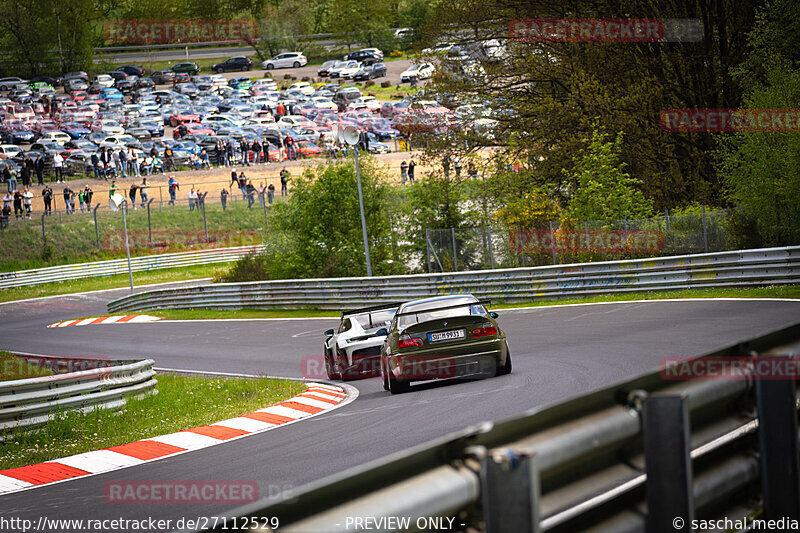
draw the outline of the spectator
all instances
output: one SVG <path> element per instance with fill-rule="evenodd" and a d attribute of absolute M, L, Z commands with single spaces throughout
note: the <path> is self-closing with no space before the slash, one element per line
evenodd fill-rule
<path fill-rule="evenodd" d="M 150 185 L 147 182 L 146 177 L 143 177 L 141 184 L 139 186 L 139 192 L 141 200 L 141 207 L 145 207 L 149 199 L 149 196 L 147 191 Z"/>
<path fill-rule="evenodd" d="M 188 162 L 191 168 L 195 170 L 199 170 L 201 168 L 202 164 L 201 160 L 200 159 L 196 154 L 192 153 L 189 158 Z"/>
<path fill-rule="evenodd" d="M 188 195 L 188 197 L 190 212 L 194 210 L 197 203 L 198 197 L 197 193 L 194 188 L 195 187 L 192 187 Z"/>
<path fill-rule="evenodd" d="M 287 135 L 284 142 L 286 147 L 287 156 L 289 160 L 296 160 L 296 148 L 294 140 L 292 137 Z"/>
<path fill-rule="evenodd" d="M 281 197 L 288 195 L 288 186 L 287 188 L 288 183 L 289 173 L 284 166 L 280 173 L 281 191 Z"/>
<path fill-rule="evenodd" d="M 230 185 L 233 186 L 238 186 L 238 174 L 235 167 L 232 169 L 231 176 L 231 181 Z"/>
<path fill-rule="evenodd" d="M 415 182 L 415 165 L 416 167 L 414 160 L 409 161 L 408 170 L 408 174 L 410 184 Z"/>
<path fill-rule="evenodd" d="M 35 171 L 37 177 L 37 181 L 38 185 L 44 185 L 43 176 L 44 168 L 45 164 L 44 159 L 40 156 L 42 155 L 37 153 L 34 163 L 33 167 Z"/>
<path fill-rule="evenodd" d="M 148 177 L 151 173 L 153 169 L 153 161 L 152 157 L 148 156 L 144 158 L 144 159 L 141 166 L 142 172 L 143 170 Z"/>
<path fill-rule="evenodd" d="M 10 218 L 11 214 L 11 209 L 10 204 L 4 206 L 0 212 L 0 228 L 4 228 L 8 227 L 8 222 Z"/>
<path fill-rule="evenodd" d="M 7 191 L 12 194 L 17 188 L 17 184 L 16 173 L 11 170 L 7 164 L 3 171 L 3 178 L 7 185 Z"/>
<path fill-rule="evenodd" d="M 118 169 L 118 173 L 125 179 L 128 165 L 128 157 L 126 152 L 124 148 L 116 151 L 115 152 L 116 157 L 119 162 L 117 167 Z"/>
<path fill-rule="evenodd" d="M 229 138 L 225 147 L 225 151 L 227 163 L 229 165 L 233 164 L 235 152 L 234 151 L 233 141 Z"/>
<path fill-rule="evenodd" d="M 203 166 L 210 169 L 211 167 L 209 156 L 205 148 L 202 148 L 201 152 L 200 153 L 201 166 Z"/>
<path fill-rule="evenodd" d="M 453 160 L 454 167 L 455 173 L 456 178 L 460 178 L 462 167 L 461 158 L 457 155 Z"/>
<path fill-rule="evenodd" d="M 259 201 L 262 208 L 266 206 L 266 197 L 265 199 L 266 187 L 264 183 L 265 182 L 261 182 L 257 190 L 258 192 Z"/>
<path fill-rule="evenodd" d="M 401 173 L 402 184 L 405 185 L 408 178 L 408 164 L 404 159 L 401 163 L 400 167 Z"/>
<path fill-rule="evenodd" d="M 248 209 L 252 208 L 252 206 L 255 200 L 256 189 L 253 185 L 251 180 L 248 180 L 245 186 L 245 192 L 248 203 Z"/>
<path fill-rule="evenodd" d="M 274 199 L 275 188 L 274 184 L 270 183 L 267 188 L 267 192 L 268 202 L 270 205 L 273 203 Z"/>
<path fill-rule="evenodd" d="M 115 180 L 112 180 L 109 190 L 109 198 L 113 197 L 117 192 L 118 187 L 115 182 Z"/>
<path fill-rule="evenodd" d="M 138 177 L 140 177 L 140 170 L 138 156 L 134 149 L 130 148 L 129 150 L 128 161 L 130 172 L 131 175 L 135 174 Z"/>
<path fill-rule="evenodd" d="M 263 159 L 265 164 L 269 162 L 270 161 L 269 154 L 269 150 L 270 144 L 267 138 L 263 136 L 261 144 L 263 155 Z"/>
<path fill-rule="evenodd" d="M 21 179 L 23 187 L 26 187 L 30 185 L 31 173 L 31 167 L 28 162 L 32 160 L 29 157 L 23 161 L 22 166 L 20 173 L 21 175 Z"/>
<path fill-rule="evenodd" d="M 86 185 L 84 189 L 84 194 L 85 200 L 87 207 L 88 210 L 91 210 L 91 204 L 93 195 L 93 191 L 90 187 L 89 185 Z"/>
<path fill-rule="evenodd" d="M 78 192 L 78 198 L 79 206 L 81 213 L 85 213 L 86 211 L 85 194 L 85 190 L 83 190 Z"/>
<path fill-rule="evenodd" d="M 220 194 L 220 198 L 223 211 L 227 210 L 226 209 L 228 196 L 229 196 L 229 193 L 223 186 L 223 188 Z"/>
<path fill-rule="evenodd" d="M 14 196 L 10 192 L 6 192 L 6 193 L 3 198 L 3 207 L 4 211 L 7 207 L 9 211 L 10 212 L 12 204 L 14 200 Z"/>
<path fill-rule="evenodd" d="M 56 182 L 61 183 L 63 179 L 63 169 L 64 159 L 60 153 L 56 152 L 53 157 L 53 176 Z"/>
<path fill-rule="evenodd" d="M 282 102 L 279 102 L 276 108 L 276 114 L 279 118 L 285 115 L 286 111 L 284 106 Z"/>
<path fill-rule="evenodd" d="M 22 193 L 25 212 L 28 219 L 31 219 L 32 207 L 31 201 L 34 195 L 26 187 Z"/>
<path fill-rule="evenodd" d="M 239 149 L 242 155 L 243 162 L 246 166 L 250 166 L 249 155 L 249 146 L 245 138 L 243 136 L 239 145 Z"/>
<path fill-rule="evenodd" d="M 75 205 L 76 195 L 75 191 L 71 190 L 69 204 L 70 202 L 70 209 L 72 213 L 75 213 Z"/>
<path fill-rule="evenodd" d="M 215 154 L 217 162 L 217 166 L 221 167 L 224 166 L 228 166 L 225 157 L 225 150 L 223 145 L 221 141 L 217 141 L 215 148 Z"/>
<path fill-rule="evenodd" d="M 450 157 L 446 154 L 443 158 L 442 164 L 444 172 L 445 179 L 449 179 L 450 161 Z"/>
<path fill-rule="evenodd" d="M 243 196 L 243 200 L 247 198 L 247 194 L 246 190 L 247 186 L 247 178 L 242 170 L 239 174 L 238 179 L 238 183 L 241 193 L 242 191 Z"/>
<path fill-rule="evenodd" d="M 254 163 L 256 164 L 262 161 L 263 158 L 261 150 L 261 145 L 259 142 L 258 138 L 255 138 L 251 146 L 252 150 L 254 154 Z"/>
<path fill-rule="evenodd" d="M 104 168 L 100 166 L 100 162 L 98 154 L 94 151 L 91 155 L 91 162 L 95 177 L 95 179 L 102 177 L 107 180 L 105 175 Z"/>
<path fill-rule="evenodd" d="M 15 218 L 18 219 L 23 216 L 23 209 L 22 205 L 23 197 L 23 193 L 19 190 L 15 190 L 13 197 L 13 201 Z"/>
<path fill-rule="evenodd" d="M 52 206 L 53 192 L 52 188 L 48 185 L 46 185 L 42 192 L 42 196 L 44 204 L 44 212 L 48 215 L 50 215 L 52 211 Z"/>
<path fill-rule="evenodd" d="M 168 145 L 165 149 L 164 154 L 165 162 L 165 166 L 166 170 L 170 170 L 175 171 L 177 170 L 175 165 L 174 158 L 174 153 L 171 147 Z"/>
<path fill-rule="evenodd" d="M 165 174 L 164 166 L 161 160 L 157 155 L 156 157 L 152 158 L 153 172 L 160 172 L 162 175 Z"/>
<path fill-rule="evenodd" d="M 149 153 L 150 157 L 153 158 L 157 157 L 159 154 L 158 148 L 157 147 L 154 142 Z"/>
<path fill-rule="evenodd" d="M 109 152 L 108 147 L 103 147 L 100 154 L 100 162 L 106 171 L 112 166 L 112 158 Z"/>
<path fill-rule="evenodd" d="M 168 205 L 175 205 L 176 195 L 179 190 L 179 185 L 177 181 L 174 176 L 170 176 L 168 183 L 168 189 L 170 197 L 170 202 L 169 200 Z"/>
<path fill-rule="evenodd" d="M 66 185 L 63 190 L 63 195 L 65 207 L 65 211 L 68 215 L 72 213 L 70 199 L 72 192 L 69 186 L 70 185 Z"/>
<path fill-rule="evenodd" d="M 132 183 L 129 189 L 129 192 L 130 204 L 135 211 L 136 208 L 136 198 L 138 187 L 136 183 Z"/>

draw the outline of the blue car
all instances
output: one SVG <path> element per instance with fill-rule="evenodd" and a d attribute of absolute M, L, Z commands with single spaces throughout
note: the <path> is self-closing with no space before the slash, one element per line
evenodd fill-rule
<path fill-rule="evenodd" d="M 33 142 L 35 135 L 32 131 L 23 129 L 16 129 L 6 133 L 6 142 L 13 144 L 27 144 Z"/>
<path fill-rule="evenodd" d="M 139 128 L 140 127 L 148 130 L 152 137 L 160 137 L 164 135 L 164 126 L 155 119 L 150 121 L 142 121 L 137 124 Z"/>
<path fill-rule="evenodd" d="M 91 130 L 79 123 L 67 123 L 62 125 L 61 129 L 71 137 L 71 139 L 79 139 L 90 134 Z"/>
<path fill-rule="evenodd" d="M 102 96 L 107 100 L 116 100 L 121 101 L 123 98 L 123 94 L 118 89 L 112 88 L 106 88 L 101 91 Z"/>

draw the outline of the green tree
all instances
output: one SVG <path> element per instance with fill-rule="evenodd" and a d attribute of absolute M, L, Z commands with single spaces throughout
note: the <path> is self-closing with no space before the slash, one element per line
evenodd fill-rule
<path fill-rule="evenodd" d="M 288 202 L 275 204 L 264 238 L 267 269 L 272 279 L 352 276 L 366 276 L 366 269 L 355 171 L 352 163 L 312 167 L 300 176 L 291 179 L 292 195 Z M 373 273 L 377 275 L 394 273 L 388 219 L 386 212 L 389 202 L 387 187 L 379 178 L 379 170 L 367 157 L 361 160 L 361 181 Z"/>
<path fill-rule="evenodd" d="M 645 198 L 642 192 L 636 188 L 642 183 L 624 171 L 627 164 L 619 160 L 624 135 L 620 132 L 613 141 L 606 141 L 606 134 L 596 126 L 590 139 L 585 139 L 586 147 L 584 153 L 574 158 L 574 165 L 571 171 L 563 171 L 570 183 L 574 184 L 575 192 L 567 207 L 568 215 L 574 220 L 618 220 L 624 218 L 641 218 L 649 216 L 652 211 L 652 201 Z"/>

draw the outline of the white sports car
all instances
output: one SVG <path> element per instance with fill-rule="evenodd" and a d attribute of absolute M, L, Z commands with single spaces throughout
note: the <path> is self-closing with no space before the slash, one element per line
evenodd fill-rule
<path fill-rule="evenodd" d="M 397 310 L 399 304 L 385 304 L 342 312 L 340 325 L 336 330 L 330 329 L 325 331 L 324 354 L 326 371 L 330 379 L 352 379 L 380 375 L 379 363 L 381 347 L 385 339 L 385 335 L 376 335 L 378 330 L 387 328 Z"/>

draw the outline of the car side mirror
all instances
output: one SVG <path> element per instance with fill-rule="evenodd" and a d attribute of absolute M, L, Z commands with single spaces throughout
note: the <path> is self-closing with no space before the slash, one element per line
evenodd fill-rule
<path fill-rule="evenodd" d="M 388 330 L 385 328 L 381 328 L 376 332 L 376 336 L 384 336 L 388 335 Z"/>
<path fill-rule="evenodd" d="M 489 312 L 489 316 L 494 319 L 498 318 L 499 315 L 495 312 Z"/>
<path fill-rule="evenodd" d="M 327 337 L 329 337 L 334 335 L 334 331 L 333 329 L 329 329 L 325 331 L 324 334 Z"/>

